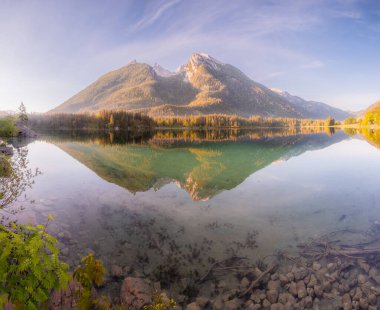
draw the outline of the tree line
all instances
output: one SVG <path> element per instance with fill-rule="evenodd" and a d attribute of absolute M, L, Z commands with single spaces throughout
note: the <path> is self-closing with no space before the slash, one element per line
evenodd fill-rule
<path fill-rule="evenodd" d="M 121 111 L 102 111 L 97 113 L 67 114 L 51 114 L 29 115 L 29 125 L 33 128 L 39 129 L 68 130 L 86 129 L 87 130 L 148 130 L 158 128 L 197 128 L 202 129 L 223 128 L 227 128 L 280 127 L 321 127 L 332 126 L 337 123 L 332 117 L 325 120 L 300 119 L 286 118 L 274 118 L 270 117 L 266 118 L 259 116 L 252 116 L 248 118 L 240 117 L 236 115 L 224 115 L 220 114 L 200 115 L 173 116 L 157 117 L 151 117 L 144 114 Z"/>

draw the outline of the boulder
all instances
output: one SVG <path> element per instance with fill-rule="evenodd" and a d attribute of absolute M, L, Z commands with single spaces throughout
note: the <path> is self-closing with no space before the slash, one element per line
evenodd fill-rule
<path fill-rule="evenodd" d="M 152 289 L 148 283 L 144 280 L 140 278 L 127 277 L 124 280 L 121 288 L 120 297 L 121 302 L 129 306 L 139 309 L 143 308 L 143 306 L 148 305 L 152 300 Z"/>

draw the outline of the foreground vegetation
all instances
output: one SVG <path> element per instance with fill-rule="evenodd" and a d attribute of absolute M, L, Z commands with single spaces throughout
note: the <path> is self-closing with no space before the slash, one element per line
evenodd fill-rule
<path fill-rule="evenodd" d="M 107 296 L 97 296 L 95 288 L 103 285 L 103 278 L 106 272 L 101 261 L 96 259 L 92 253 L 84 257 L 71 274 L 69 271 L 70 267 L 60 259 L 59 245 L 57 239 L 47 232 L 49 222 L 54 221 L 53 216 L 49 214 L 45 225 L 21 224 L 14 220 L 12 216 L 16 215 L 19 210 L 13 206 L 21 197 L 26 200 L 25 189 L 33 185 L 34 177 L 39 174 L 39 170 L 31 171 L 28 167 L 27 148 L 20 148 L 12 158 L 6 155 L 0 155 L 0 291 L 0 309 L 48 309 L 51 305 L 55 296 L 58 300 L 58 306 L 62 309 L 64 299 L 69 295 L 71 304 L 75 304 L 77 309 L 127 309 L 127 305 L 118 304 L 112 305 Z M 153 297 L 151 304 L 145 306 L 144 309 L 173 309 L 176 303 L 172 300 L 164 300 L 161 294 L 157 293 Z"/>

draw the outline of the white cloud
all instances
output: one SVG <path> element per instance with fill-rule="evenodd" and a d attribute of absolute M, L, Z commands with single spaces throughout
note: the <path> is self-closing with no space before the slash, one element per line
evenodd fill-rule
<path fill-rule="evenodd" d="M 158 8 L 159 9 L 156 8 L 147 14 L 149 16 L 147 16 L 143 18 L 133 26 L 130 30 L 132 32 L 141 30 L 155 23 L 163 14 L 181 1 L 182 0 L 175 0 L 167 2 Z"/>

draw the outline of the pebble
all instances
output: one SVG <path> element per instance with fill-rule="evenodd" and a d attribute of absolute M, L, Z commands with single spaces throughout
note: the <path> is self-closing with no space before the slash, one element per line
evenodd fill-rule
<path fill-rule="evenodd" d="M 267 286 L 268 290 L 277 290 L 279 289 L 281 285 L 280 281 L 272 281 L 272 280 L 268 282 Z"/>
<path fill-rule="evenodd" d="M 333 273 L 336 269 L 336 264 L 334 263 L 331 263 L 327 264 L 327 269 L 329 273 Z"/>
<path fill-rule="evenodd" d="M 321 264 L 317 263 L 319 262 L 314 262 L 312 266 L 312 269 L 315 271 L 317 271 L 321 269 Z"/>
<path fill-rule="evenodd" d="M 360 298 L 359 303 L 360 309 L 368 309 L 369 305 L 368 300 L 364 298 Z"/>
<path fill-rule="evenodd" d="M 69 249 L 66 247 L 64 248 L 60 251 L 61 255 L 66 256 L 70 255 L 69 254 Z"/>
<path fill-rule="evenodd" d="M 111 267 L 111 271 L 110 273 L 112 277 L 119 278 L 123 277 L 123 270 L 120 266 L 116 265 L 112 265 Z"/>
<path fill-rule="evenodd" d="M 276 304 L 272 304 L 270 308 L 270 310 L 284 310 L 284 305 L 280 303 L 274 303 Z"/>
<path fill-rule="evenodd" d="M 248 287 L 250 283 L 251 282 L 247 279 L 249 278 L 244 277 L 243 278 L 240 283 L 240 287 L 243 289 Z"/>
<path fill-rule="evenodd" d="M 234 298 L 234 299 L 226 301 L 224 305 L 224 309 L 229 310 L 235 310 L 240 308 L 241 303 L 239 299 L 238 298 Z"/>
<path fill-rule="evenodd" d="M 216 298 L 218 299 L 214 300 L 212 304 L 213 310 L 220 310 L 224 309 L 224 304 L 221 298 Z"/>
<path fill-rule="evenodd" d="M 266 294 L 267 299 L 271 304 L 276 303 L 278 298 L 278 294 L 277 290 L 268 290 Z"/>
<path fill-rule="evenodd" d="M 304 304 L 305 308 L 311 308 L 313 304 L 313 300 L 311 296 L 307 296 L 304 300 Z"/>
<path fill-rule="evenodd" d="M 264 308 L 268 308 L 272 305 L 271 304 L 268 300 L 269 299 L 264 299 L 262 303 L 262 305 Z"/>
<path fill-rule="evenodd" d="M 344 310 L 351 310 L 352 308 L 351 298 L 349 294 L 344 294 L 342 298 L 342 305 Z"/>
<path fill-rule="evenodd" d="M 363 274 L 359 274 L 357 279 L 359 284 L 363 284 L 367 281 L 367 277 Z"/>
<path fill-rule="evenodd" d="M 201 309 L 195 302 L 191 302 L 193 303 L 188 304 L 186 308 L 186 310 L 201 310 Z"/>
<path fill-rule="evenodd" d="M 293 296 L 297 296 L 298 292 L 297 291 L 297 286 L 295 282 L 291 282 L 289 286 L 289 291 Z"/>
<path fill-rule="evenodd" d="M 298 298 L 304 298 L 307 294 L 305 284 L 303 281 L 298 281 L 296 285 L 297 293 Z"/>
<path fill-rule="evenodd" d="M 197 297 L 195 301 L 199 307 L 203 309 L 204 308 L 209 304 L 210 300 L 208 298 L 204 297 Z"/>
<path fill-rule="evenodd" d="M 286 278 L 287 277 L 289 282 L 292 282 L 294 279 L 294 274 L 290 272 L 286 274 Z"/>

